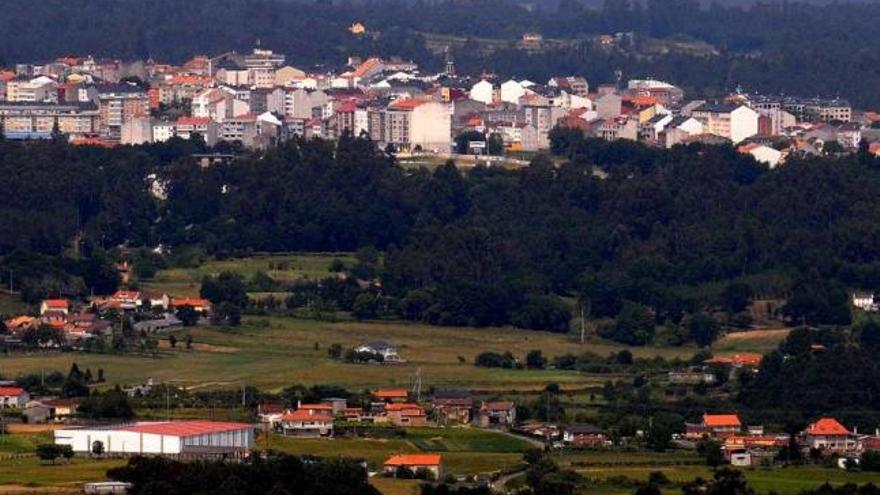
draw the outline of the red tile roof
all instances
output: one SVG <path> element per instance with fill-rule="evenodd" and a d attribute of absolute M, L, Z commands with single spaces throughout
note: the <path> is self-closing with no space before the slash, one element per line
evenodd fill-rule
<path fill-rule="evenodd" d="M 404 398 L 404 399 L 408 397 L 408 393 L 406 389 L 380 389 L 373 393 L 374 397 L 383 399 L 398 398 Z"/>
<path fill-rule="evenodd" d="M 171 422 L 143 423 L 127 427 L 121 428 L 121 431 L 125 431 L 152 434 L 181 437 L 241 430 L 253 428 L 250 424 L 243 423 L 200 421 L 173 421 Z"/>
<path fill-rule="evenodd" d="M 407 454 L 405 455 L 394 455 L 385 462 L 385 466 L 391 467 L 424 466 L 440 466 L 442 458 L 440 454 Z"/>
<path fill-rule="evenodd" d="M 180 117 L 177 121 L 177 125 L 182 126 L 204 126 L 208 125 L 213 121 L 207 117 Z"/>
<path fill-rule="evenodd" d="M 16 397 L 21 395 L 25 393 L 25 389 L 18 387 L 0 387 L 0 396 L 7 397 Z"/>
<path fill-rule="evenodd" d="M 310 410 L 299 409 L 295 411 L 289 412 L 282 415 L 282 421 L 310 421 L 331 422 L 334 420 L 330 415 L 318 413 L 313 414 Z"/>
<path fill-rule="evenodd" d="M 817 436 L 833 436 L 848 435 L 849 433 L 847 429 L 834 418 L 822 418 L 817 421 L 809 425 L 807 429 L 807 434 Z"/>
<path fill-rule="evenodd" d="M 48 299 L 43 301 L 47 308 L 69 308 L 70 304 L 67 299 Z"/>
<path fill-rule="evenodd" d="M 736 414 L 703 414 L 703 423 L 709 427 L 741 427 L 741 422 Z"/>
<path fill-rule="evenodd" d="M 412 98 L 406 98 L 394 101 L 390 106 L 390 108 L 398 110 L 412 110 L 424 104 L 429 102 L 429 100 Z"/>
<path fill-rule="evenodd" d="M 193 298 L 176 298 L 172 300 L 171 305 L 177 307 L 187 306 L 194 307 L 209 307 L 210 305 L 209 301 L 205 299 Z"/>

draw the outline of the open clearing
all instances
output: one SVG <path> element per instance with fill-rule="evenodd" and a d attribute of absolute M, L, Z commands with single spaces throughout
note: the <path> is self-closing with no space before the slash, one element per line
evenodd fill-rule
<path fill-rule="evenodd" d="M 215 276 L 223 272 L 229 272 L 241 275 L 248 281 L 258 272 L 264 272 L 277 281 L 282 283 L 304 280 L 318 280 L 330 276 L 329 267 L 334 259 L 338 259 L 350 265 L 354 260 L 352 253 L 302 253 L 300 254 L 257 255 L 247 258 L 208 261 L 196 268 L 173 268 L 159 271 L 154 278 L 141 284 L 142 289 L 168 293 L 175 296 L 198 296 L 202 278 L 206 275 Z"/>
<path fill-rule="evenodd" d="M 55 370 L 67 371 L 74 361 L 82 368 L 104 369 L 109 385 L 140 383 L 151 377 L 159 381 L 171 381 L 187 387 L 231 388 L 246 384 L 275 392 L 292 384 L 334 384 L 357 390 L 385 386 L 409 386 L 417 370 L 421 370 L 424 387 L 458 387 L 497 392 L 540 390 L 548 383 L 559 383 L 565 388 L 579 388 L 602 385 L 608 375 L 594 375 L 562 370 L 513 370 L 478 368 L 471 363 L 481 351 L 511 352 L 521 360 L 529 350 L 539 349 L 549 358 L 564 354 L 590 352 L 604 356 L 628 347 L 594 337 L 582 345 L 573 336 L 508 328 L 474 328 L 434 327 L 420 324 L 375 322 L 327 322 L 279 317 L 248 317 L 241 327 L 233 329 L 201 327 L 177 333 L 179 342 L 175 350 L 163 343 L 158 357 L 72 353 L 0 356 L 0 375 L 11 377 L 26 373 Z M 335 342 L 347 348 L 376 339 L 397 344 L 406 363 L 394 365 L 357 365 L 331 360 L 326 349 Z M 716 353 L 763 352 L 777 343 L 781 335 L 762 336 L 754 341 L 733 333 L 719 341 L 713 349 Z M 697 350 L 692 347 L 648 347 L 629 347 L 637 357 L 689 358 Z M 181 337 L 191 332 L 196 343 L 191 350 L 186 350 Z"/>

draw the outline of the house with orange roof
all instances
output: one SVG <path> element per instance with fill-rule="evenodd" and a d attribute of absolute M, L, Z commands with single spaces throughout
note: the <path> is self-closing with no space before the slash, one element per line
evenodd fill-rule
<path fill-rule="evenodd" d="M 301 408 L 294 411 L 285 413 L 281 416 L 280 421 L 281 432 L 286 436 L 304 437 L 313 438 L 330 438 L 333 434 L 333 416 L 327 411 L 305 408 Z"/>
<path fill-rule="evenodd" d="M 405 469 L 414 473 L 423 470 L 431 473 L 433 479 L 440 479 L 442 472 L 442 456 L 439 454 L 406 454 L 394 455 L 384 462 L 384 472 L 396 476 L 400 469 Z"/>
<path fill-rule="evenodd" d="M 722 438 L 740 433 L 742 429 L 742 423 L 737 414 L 709 414 L 707 413 L 702 416 L 700 423 L 694 424 L 690 423 L 686 424 L 686 438 L 695 439 L 705 436 L 716 438 Z"/>
<path fill-rule="evenodd" d="M 816 449 L 826 454 L 840 453 L 851 453 L 857 449 L 857 435 L 849 430 L 834 418 L 826 417 L 818 420 L 810 424 L 803 433 L 804 443 L 809 449 Z"/>
<path fill-rule="evenodd" d="M 392 403 L 385 406 L 385 412 L 388 423 L 398 426 L 424 426 L 428 423 L 425 409 L 421 405 L 414 403 Z"/>
<path fill-rule="evenodd" d="M 402 403 L 407 401 L 409 395 L 407 390 L 402 388 L 398 388 L 394 389 L 382 389 L 376 390 L 373 394 L 373 399 L 378 402 L 391 403 Z"/>
<path fill-rule="evenodd" d="M 138 291 L 118 290 L 109 298 L 113 301 L 117 302 L 120 309 L 127 310 L 134 310 L 142 305 L 142 294 Z"/>
<path fill-rule="evenodd" d="M 176 309 L 184 307 L 189 307 L 200 313 L 208 313 L 211 309 L 211 304 L 209 300 L 198 298 L 173 298 L 170 305 Z"/>
<path fill-rule="evenodd" d="M 874 142 L 876 143 L 871 143 L 869 146 L 869 153 L 875 156 L 876 157 L 880 157 L 880 142 Z"/>
<path fill-rule="evenodd" d="M 5 320 L 4 323 L 5 327 L 10 331 L 21 331 L 27 329 L 36 327 L 38 324 L 37 318 L 26 315 L 21 315 Z"/>
<path fill-rule="evenodd" d="M 5 408 L 23 408 L 31 398 L 27 391 L 20 387 L 8 386 L 10 387 L 0 387 L 0 407 Z"/>
<path fill-rule="evenodd" d="M 70 309 L 70 301 L 66 299 L 46 299 L 41 302 L 40 309 L 40 314 L 44 316 L 47 312 L 54 311 L 61 312 L 65 315 L 69 313 Z"/>

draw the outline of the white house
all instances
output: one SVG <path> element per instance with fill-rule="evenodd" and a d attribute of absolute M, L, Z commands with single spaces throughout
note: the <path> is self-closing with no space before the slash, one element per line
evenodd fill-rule
<path fill-rule="evenodd" d="M 481 80 L 473 86 L 470 92 L 470 99 L 481 102 L 485 104 L 491 104 L 494 99 L 494 89 L 493 84 L 485 80 Z"/>
<path fill-rule="evenodd" d="M 386 342 L 380 341 L 366 343 L 356 348 L 355 351 L 361 353 L 369 353 L 382 355 L 385 361 L 396 361 L 400 359 L 398 352 L 398 348 Z"/>
<path fill-rule="evenodd" d="M 500 85 L 500 93 L 501 101 L 516 104 L 518 103 L 520 98 L 526 94 L 526 89 L 518 82 L 514 80 L 509 80 Z"/>
<path fill-rule="evenodd" d="M 873 293 L 866 293 L 856 292 L 852 294 L 852 302 L 853 306 L 864 311 L 869 312 L 876 311 L 878 307 Z"/>
<path fill-rule="evenodd" d="M 766 164 L 770 168 L 775 168 L 782 160 L 783 155 L 781 151 L 775 149 L 769 146 L 756 144 L 750 144 L 745 146 L 740 147 L 739 150 L 742 153 L 751 155 L 759 162 Z"/>
<path fill-rule="evenodd" d="M 320 438 L 321 437 L 332 437 L 333 433 L 333 417 L 325 412 L 308 409 L 300 409 L 283 414 L 280 420 L 280 423 L 283 434 L 287 436 L 310 437 Z"/>
<path fill-rule="evenodd" d="M 30 394 L 22 388 L 18 387 L 0 387 L 0 407 L 5 408 L 23 408 L 30 400 Z"/>
<path fill-rule="evenodd" d="M 144 422 L 113 427 L 74 428 L 55 430 L 54 435 L 56 445 L 70 445 L 76 453 L 88 453 L 100 448 L 107 454 L 170 455 L 190 454 L 194 455 L 223 453 L 228 454 L 245 453 L 254 447 L 254 428 L 251 424 L 204 421 L 168 421 L 166 422 Z"/>

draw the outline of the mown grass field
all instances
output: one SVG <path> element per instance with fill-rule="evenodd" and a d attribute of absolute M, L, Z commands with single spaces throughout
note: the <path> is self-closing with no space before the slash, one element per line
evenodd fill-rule
<path fill-rule="evenodd" d="M 804 466 L 766 469 L 758 468 L 742 470 L 752 487 L 760 493 L 776 492 L 781 495 L 795 494 L 808 489 L 814 489 L 827 482 L 833 485 L 852 483 L 861 484 L 871 482 L 876 483 L 880 482 L 880 473 L 850 472 L 839 469 L 816 466 Z M 618 466 L 600 466 L 574 468 L 578 472 L 588 478 L 601 482 L 601 486 L 606 487 L 610 484 L 612 489 L 608 493 L 613 492 L 614 477 L 624 477 L 644 483 L 651 472 L 658 471 L 663 472 L 674 485 L 691 481 L 698 477 L 711 480 L 712 470 L 705 466 L 667 466 L 627 465 L 623 464 Z M 664 493 L 674 494 L 680 493 L 680 489 L 675 486 L 664 490 Z M 622 489 L 622 493 L 632 493 L 632 488 Z"/>
<path fill-rule="evenodd" d="M 567 353 L 592 352 L 603 356 L 627 347 L 593 337 L 582 345 L 573 336 L 506 328 L 455 328 L 403 323 L 324 322 L 280 317 L 249 317 L 241 327 L 233 329 L 202 327 L 191 331 L 197 344 L 193 350 L 164 347 L 157 357 L 63 353 L 0 356 L 0 375 L 10 377 L 25 373 L 55 370 L 67 371 L 74 361 L 82 368 L 103 368 L 109 385 L 141 383 L 149 377 L 190 387 L 233 388 L 244 383 L 274 392 L 292 384 L 334 384 L 357 390 L 387 386 L 409 386 L 417 370 L 421 370 L 423 387 L 458 387 L 499 392 L 540 390 L 548 383 L 558 383 L 565 387 L 582 387 L 601 384 L 608 377 L 561 370 L 513 370 L 478 368 L 472 365 L 475 356 L 484 350 L 509 351 L 521 359 L 529 350 L 540 349 L 547 358 Z M 326 349 L 335 342 L 347 348 L 372 340 L 386 340 L 399 346 L 406 363 L 395 365 L 357 365 L 331 360 Z M 630 348 L 635 356 L 690 357 L 697 349 L 690 347 L 649 347 Z M 762 351 L 768 343 L 762 336 L 750 350 L 748 338 L 736 340 L 736 352 Z M 732 352 L 728 337 L 716 344 L 717 349 Z"/>
<path fill-rule="evenodd" d="M 302 439 L 271 435 L 268 439 L 263 435 L 258 442 L 258 448 L 266 448 L 298 455 L 313 455 L 323 457 L 350 457 L 364 459 L 372 470 L 379 470 L 386 459 L 395 454 L 429 452 L 443 455 L 444 470 L 447 474 L 468 475 L 492 472 L 521 463 L 522 455 L 530 446 L 527 442 L 499 433 L 476 429 L 458 428 L 409 428 L 405 438 L 385 439 L 343 438 L 329 439 Z"/>
<path fill-rule="evenodd" d="M 68 463 L 62 459 L 53 464 L 46 464 L 35 458 L 21 458 L 19 459 L 7 459 L 0 461 L 0 493 L 2 493 L 2 485 L 10 485 L 22 487 L 38 487 L 69 488 L 78 493 L 84 483 L 89 482 L 106 480 L 106 471 L 111 468 L 124 465 L 126 461 L 119 459 L 105 459 L 97 460 L 81 458 L 74 458 Z"/>
<path fill-rule="evenodd" d="M 163 292 L 178 296 L 198 296 L 202 278 L 206 275 L 215 276 L 223 272 L 229 272 L 239 274 L 247 280 L 253 278 L 254 274 L 261 271 L 280 282 L 292 282 L 300 280 L 317 280 L 331 276 L 328 270 L 333 260 L 338 259 L 350 265 L 355 260 L 351 253 L 305 253 L 301 254 L 257 255 L 248 258 L 208 261 L 196 268 L 174 268 L 159 271 L 154 278 L 141 283 L 142 289 Z"/>

